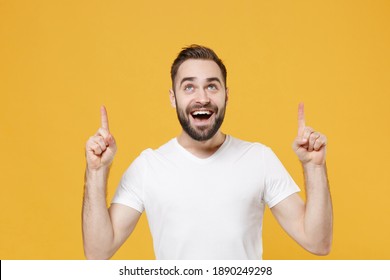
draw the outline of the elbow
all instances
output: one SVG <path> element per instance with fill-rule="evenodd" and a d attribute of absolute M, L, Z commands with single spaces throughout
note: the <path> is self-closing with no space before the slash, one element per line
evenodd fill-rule
<path fill-rule="evenodd" d="M 84 247 L 84 255 L 87 260 L 107 260 L 111 258 L 112 256 L 112 254 L 110 254 L 107 252 L 103 252 L 103 250 L 95 249 L 89 249 Z"/>
<path fill-rule="evenodd" d="M 98 240 L 94 240 L 93 238 L 85 238 L 84 237 L 83 242 L 84 255 L 87 260 L 107 260 L 111 258 L 115 253 L 116 251 L 113 246 L 110 242 Z"/>
<path fill-rule="evenodd" d="M 324 246 L 320 248 L 315 249 L 317 250 L 312 251 L 312 253 L 318 256 L 326 256 L 330 254 L 331 250 L 331 246 Z"/>
<path fill-rule="evenodd" d="M 96 255 L 88 253 L 84 253 L 85 259 L 88 260 L 101 260 L 101 258 L 100 258 Z"/>
<path fill-rule="evenodd" d="M 331 241 L 323 241 L 321 242 L 317 242 L 306 248 L 305 249 L 309 251 L 311 253 L 318 256 L 325 256 L 330 254 L 332 245 Z"/>
<path fill-rule="evenodd" d="M 106 260 L 110 259 L 110 256 L 107 256 L 100 254 L 86 253 L 84 254 L 86 259 L 89 260 Z"/>
<path fill-rule="evenodd" d="M 105 259 L 98 256 L 100 255 L 91 253 L 84 252 L 84 257 L 85 255 L 86 260 L 102 260 Z"/>
<path fill-rule="evenodd" d="M 94 238 L 93 234 L 89 239 L 86 235 L 83 235 L 83 248 L 85 259 L 90 260 L 107 260 L 109 259 L 115 254 L 116 250 L 114 250 L 114 248 L 113 244 L 109 240 L 100 238 Z"/>

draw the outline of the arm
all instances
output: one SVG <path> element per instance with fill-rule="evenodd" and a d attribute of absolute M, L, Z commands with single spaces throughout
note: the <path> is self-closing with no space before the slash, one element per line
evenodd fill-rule
<path fill-rule="evenodd" d="M 107 181 L 111 164 L 117 149 L 115 141 L 109 131 L 107 113 L 103 106 L 101 110 L 102 125 L 98 132 L 87 141 L 86 148 L 86 153 L 87 165 L 85 175 L 85 183 L 82 213 L 82 218 L 83 240 L 85 256 L 89 259 L 108 259 L 114 254 L 132 232 L 141 214 L 137 211 L 129 207 L 117 204 L 113 204 L 108 210 L 106 204 L 106 195 Z"/>
<path fill-rule="evenodd" d="M 293 148 L 302 164 L 304 173 L 306 189 L 306 203 L 304 203 L 298 194 L 293 194 L 272 208 L 271 211 L 284 229 L 294 240 L 307 250 L 315 254 L 321 255 L 325 255 L 329 253 L 331 248 L 333 223 L 332 204 L 330 195 L 325 161 L 327 140 L 325 136 L 315 131 L 311 128 L 305 126 L 303 107 L 301 103 L 299 107 L 298 120 L 299 126 L 298 135 L 293 144 Z"/>

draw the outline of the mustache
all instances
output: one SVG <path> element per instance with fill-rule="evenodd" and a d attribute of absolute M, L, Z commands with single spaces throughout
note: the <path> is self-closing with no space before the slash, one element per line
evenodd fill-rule
<path fill-rule="evenodd" d="M 189 114 L 194 111 L 197 110 L 204 110 L 213 111 L 211 112 L 217 113 L 218 111 L 218 107 L 216 105 L 209 103 L 205 105 L 197 104 L 195 104 L 186 108 L 186 113 Z"/>

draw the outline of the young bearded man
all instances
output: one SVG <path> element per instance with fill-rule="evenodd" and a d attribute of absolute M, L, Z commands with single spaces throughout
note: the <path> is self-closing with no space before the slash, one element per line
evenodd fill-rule
<path fill-rule="evenodd" d="M 141 215 L 145 210 L 153 239 L 156 259 L 262 259 L 262 224 L 264 209 L 267 204 L 283 229 L 301 246 L 314 254 L 325 255 L 330 251 L 332 239 L 332 208 L 326 171 L 326 136 L 305 125 L 303 103 L 298 107 L 298 132 L 292 146 L 303 167 L 306 187 L 306 203 L 297 195 L 298 187 L 270 148 L 258 143 L 246 142 L 220 132 L 228 99 L 227 77 L 225 65 L 211 49 L 196 44 L 183 49 L 174 62 L 171 69 L 172 88 L 170 92 L 171 105 L 175 107 L 182 130 L 181 134 L 155 150 L 147 149 L 133 162 L 124 174 L 109 209 L 106 208 L 106 187 L 110 167 L 117 149 L 115 139 L 110 133 L 106 109 L 101 107 L 101 128 L 86 143 L 86 157 L 87 161 L 83 210 L 83 236 L 85 256 L 89 259 L 109 259 L 131 234 Z"/>

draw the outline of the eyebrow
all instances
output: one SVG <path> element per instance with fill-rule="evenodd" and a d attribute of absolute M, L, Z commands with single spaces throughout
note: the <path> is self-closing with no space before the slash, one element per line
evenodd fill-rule
<path fill-rule="evenodd" d="M 222 84 L 222 83 L 218 77 L 211 77 L 206 79 L 206 82 L 211 82 L 215 81 L 219 83 L 221 86 Z M 188 81 L 192 81 L 196 80 L 196 77 L 186 77 L 182 79 L 180 83 L 180 87 L 184 82 Z"/>
<path fill-rule="evenodd" d="M 219 83 L 221 86 L 222 84 L 222 83 L 218 77 L 210 77 L 212 78 L 207 78 L 206 80 L 207 82 L 211 82 L 215 81 Z"/>
<path fill-rule="evenodd" d="M 180 83 L 180 87 L 184 82 L 189 81 L 193 81 L 197 78 L 193 77 L 186 77 L 182 79 Z"/>

